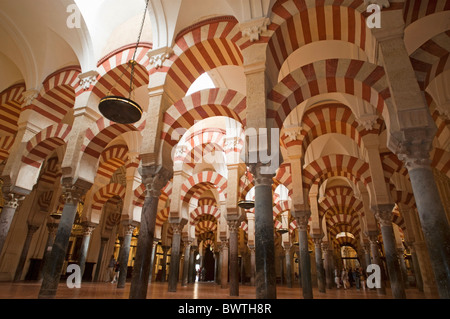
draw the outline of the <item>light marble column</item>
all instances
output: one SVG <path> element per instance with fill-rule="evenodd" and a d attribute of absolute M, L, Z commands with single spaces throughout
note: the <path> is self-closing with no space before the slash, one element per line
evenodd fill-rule
<path fill-rule="evenodd" d="M 93 280 L 94 282 L 98 282 L 100 273 L 103 263 L 103 259 L 104 249 L 108 240 L 108 238 L 106 237 L 101 237 L 100 248 L 98 255 L 97 261 L 95 274 Z"/>
<path fill-rule="evenodd" d="M 239 276 L 238 253 L 238 235 L 239 227 L 241 222 L 238 220 L 231 220 L 227 221 L 229 229 L 229 270 L 230 292 L 230 296 L 239 296 Z"/>
<path fill-rule="evenodd" d="M 255 275 L 256 275 L 255 271 L 256 267 L 255 262 L 256 264 L 255 251 L 255 246 L 253 245 L 249 245 L 250 257 L 250 282 L 251 286 L 255 286 Z"/>
<path fill-rule="evenodd" d="M 4 193 L 4 203 L 0 217 L 0 256 L 10 228 L 14 215 L 20 204 L 25 197 L 14 193 Z"/>
<path fill-rule="evenodd" d="M 90 241 L 91 235 L 94 230 L 96 226 L 95 224 L 91 224 L 91 223 L 86 222 L 82 224 L 83 228 L 83 237 L 81 246 L 80 251 L 79 264 L 81 272 L 81 276 L 83 277 L 88 250 Z"/>
<path fill-rule="evenodd" d="M 229 266 L 228 262 L 229 258 L 229 249 L 228 244 L 229 246 L 228 240 L 222 240 L 221 243 L 221 288 L 224 289 L 228 288 L 228 272 Z"/>
<path fill-rule="evenodd" d="M 371 264 L 375 264 L 379 266 L 381 270 L 381 277 L 380 284 L 381 284 L 380 288 L 376 288 L 379 295 L 386 295 L 386 289 L 383 271 L 383 266 L 381 262 L 378 246 L 378 236 L 379 235 L 374 232 L 373 233 L 369 233 L 369 236 L 368 236 L 370 244 L 371 255 L 372 259 L 371 260 Z"/>
<path fill-rule="evenodd" d="M 288 288 L 292 288 L 293 287 L 292 274 L 292 266 L 291 249 L 291 245 L 287 244 L 285 244 L 284 249 L 285 258 L 286 270 L 286 285 Z"/>

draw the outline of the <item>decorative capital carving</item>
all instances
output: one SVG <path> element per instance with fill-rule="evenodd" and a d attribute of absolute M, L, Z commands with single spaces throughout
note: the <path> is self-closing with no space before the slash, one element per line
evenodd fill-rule
<path fill-rule="evenodd" d="M 272 185 L 275 174 L 266 174 L 262 173 L 262 169 L 266 166 L 264 164 L 260 163 L 256 163 L 254 164 L 250 164 L 249 166 L 249 170 L 252 174 L 254 178 L 255 182 L 255 185 Z"/>
<path fill-rule="evenodd" d="M 167 183 L 171 177 L 172 173 L 162 167 L 150 166 L 152 167 L 140 167 L 139 170 L 143 178 L 143 182 L 146 188 L 146 197 L 153 197 L 158 198 L 161 194 L 162 189 Z"/>
<path fill-rule="evenodd" d="M 267 32 L 267 26 L 271 23 L 270 19 L 266 17 L 256 19 L 246 22 L 240 24 L 240 27 L 242 34 L 243 37 L 248 37 L 252 43 L 253 42 L 258 41 L 262 35 L 266 32 Z"/>
<path fill-rule="evenodd" d="M 358 118 L 356 118 L 356 122 L 362 127 L 366 130 L 369 131 L 373 129 L 378 120 L 378 115 L 366 115 Z"/>
<path fill-rule="evenodd" d="M 14 193 L 6 193 L 2 196 L 4 196 L 4 203 L 3 207 L 6 207 L 16 209 L 20 206 L 21 202 L 24 200 L 25 196 L 16 194 Z"/>
<path fill-rule="evenodd" d="M 374 215 L 376 219 L 380 224 L 382 226 L 392 226 L 393 218 L 393 211 L 392 213 L 393 206 L 391 205 L 380 205 L 374 209 Z"/>
<path fill-rule="evenodd" d="M 65 203 L 67 204 L 71 204 L 75 205 L 79 203 L 81 200 L 84 195 L 85 195 L 86 191 L 85 189 L 78 187 L 74 185 L 70 186 L 65 186 L 63 185 L 62 197 Z"/>
<path fill-rule="evenodd" d="M 295 219 L 297 220 L 298 225 L 298 229 L 301 231 L 307 231 L 308 224 L 311 213 L 310 211 L 294 211 L 292 214 Z"/>
<path fill-rule="evenodd" d="M 129 235 L 128 236 L 133 234 L 133 232 L 136 227 L 135 225 L 131 224 L 126 224 L 128 225 L 123 225 L 124 234 L 125 236 Z"/>
<path fill-rule="evenodd" d="M 79 75 L 78 77 L 80 80 L 80 85 L 85 91 L 90 89 L 91 85 L 93 85 L 96 83 L 98 74 L 99 74 L 97 71 L 93 70 L 86 72 Z"/>
<path fill-rule="evenodd" d="M 173 49 L 168 47 L 164 47 L 162 48 L 156 49 L 148 52 L 149 61 L 150 65 L 154 65 L 152 66 L 157 69 L 162 67 L 163 64 L 165 60 L 169 59 L 174 53 Z"/>
<path fill-rule="evenodd" d="M 82 224 L 83 228 L 83 236 L 90 236 L 95 229 L 95 228 L 97 225 L 92 223 L 86 222 L 85 222 Z"/>
<path fill-rule="evenodd" d="M 32 104 L 35 98 L 36 99 L 38 97 L 39 93 L 39 91 L 35 89 L 31 89 L 22 93 L 22 95 L 24 99 L 22 106 L 28 106 Z"/>
<path fill-rule="evenodd" d="M 239 228 L 241 224 L 241 221 L 239 220 L 228 220 L 227 222 L 229 229 L 230 232 L 238 232 Z"/>

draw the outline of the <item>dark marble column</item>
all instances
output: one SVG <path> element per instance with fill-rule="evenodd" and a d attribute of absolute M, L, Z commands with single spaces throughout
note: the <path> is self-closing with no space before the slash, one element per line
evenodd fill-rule
<path fill-rule="evenodd" d="M 230 292 L 230 296 L 239 296 L 239 276 L 238 253 L 238 235 L 239 227 L 241 222 L 238 220 L 230 220 L 226 222 L 228 222 L 229 232 L 229 270 Z"/>
<path fill-rule="evenodd" d="M 197 244 L 193 244 L 191 247 L 189 263 L 188 272 L 188 281 L 189 283 L 193 283 L 195 282 L 196 274 L 195 265 L 196 259 L 195 259 L 198 252 L 198 250 L 197 252 L 198 246 L 195 245 Z"/>
<path fill-rule="evenodd" d="M 14 215 L 24 197 L 24 196 L 19 195 L 12 193 L 4 193 L 4 203 L 0 217 L 0 256 L 8 234 Z"/>
<path fill-rule="evenodd" d="M 55 238 L 58 226 L 58 223 L 54 222 L 48 222 L 47 224 L 48 234 L 47 241 L 45 246 L 45 250 L 43 256 L 41 266 L 39 270 L 38 279 L 40 282 L 42 279 L 44 266 L 45 264 L 48 260 L 51 253 L 52 248 Z"/>
<path fill-rule="evenodd" d="M 162 246 L 163 253 L 162 264 L 162 275 L 161 282 L 166 282 L 167 278 L 167 263 L 168 251 L 169 251 L 171 247 L 169 246 Z"/>
<path fill-rule="evenodd" d="M 95 274 L 93 280 L 94 282 L 98 282 L 98 280 L 102 265 L 103 255 L 105 246 L 108 240 L 109 239 L 105 237 L 101 237 L 101 243 L 99 252 L 97 260 L 96 269 Z"/>
<path fill-rule="evenodd" d="M 86 184 L 84 188 L 76 185 L 70 186 L 63 185 L 63 197 L 65 202 L 52 250 L 48 261 L 44 267 L 42 284 L 39 293 L 38 298 L 43 299 L 50 299 L 55 297 L 60 279 L 61 274 L 64 269 L 62 269 L 65 259 L 74 221 L 76 216 L 78 203 L 87 191 L 88 189 Z"/>
<path fill-rule="evenodd" d="M 315 237 L 313 238 L 315 249 L 316 272 L 317 274 L 318 288 L 319 292 L 324 293 L 326 292 L 326 284 L 325 279 L 326 281 L 325 273 L 322 256 L 321 242 L 322 242 L 321 236 L 319 237 Z"/>
<path fill-rule="evenodd" d="M 416 249 L 413 242 L 408 242 L 407 244 L 410 250 L 412 263 L 413 272 L 415 277 L 416 287 L 420 292 L 424 291 L 423 285 L 423 281 L 421 273 L 420 265 L 418 259 L 416 251 Z"/>
<path fill-rule="evenodd" d="M 426 242 L 440 298 L 445 299 L 450 299 L 450 228 L 434 177 L 429 158 L 429 152 L 431 145 L 430 141 L 428 146 L 420 143 L 413 143 L 404 146 L 408 153 L 400 156 L 404 161 L 408 171 L 412 187 L 420 221 L 425 241 Z"/>
<path fill-rule="evenodd" d="M 85 266 L 88 251 L 91 235 L 94 230 L 96 226 L 96 225 L 87 222 L 83 224 L 83 237 L 81 246 L 80 251 L 79 264 L 81 272 L 81 276 L 83 277 Z"/>
<path fill-rule="evenodd" d="M 184 240 L 184 260 L 183 265 L 182 282 L 181 286 L 187 286 L 189 281 L 190 274 L 189 270 L 190 270 L 190 255 L 192 241 L 188 240 Z"/>
<path fill-rule="evenodd" d="M 154 238 L 152 252 L 151 260 L 151 264 L 149 278 L 149 283 L 150 283 L 154 280 L 153 278 L 155 274 L 155 264 L 157 249 L 157 247 L 159 240 L 158 238 Z"/>
<path fill-rule="evenodd" d="M 170 173 L 163 168 L 147 167 L 140 167 L 139 170 L 146 188 L 146 195 L 141 215 L 141 220 L 135 260 L 133 269 L 129 299 L 145 299 L 147 294 L 149 276 L 150 272 L 152 249 L 154 237 L 159 197 L 161 194 L 161 190 L 167 183 L 170 177 Z"/>
<path fill-rule="evenodd" d="M 126 283 L 128 268 L 128 264 L 130 249 L 131 241 L 133 232 L 136 227 L 135 225 L 131 224 L 128 221 L 123 224 L 124 232 L 124 236 L 121 247 L 121 250 L 119 254 L 119 276 L 117 284 L 117 288 L 124 288 Z"/>
<path fill-rule="evenodd" d="M 377 220 L 381 227 L 381 232 L 382 234 L 386 261 L 392 293 L 395 299 L 405 299 L 406 297 L 401 270 L 397 253 L 395 237 L 392 224 L 393 216 L 392 210 L 394 205 L 378 205 L 374 213 Z"/>
<path fill-rule="evenodd" d="M 255 260 L 256 268 L 255 273 L 256 299 L 276 299 L 276 278 L 275 259 L 274 236 L 273 207 L 272 186 L 274 174 L 264 174 L 262 169 L 266 168 L 260 164 L 250 164 L 250 170 L 254 176 L 255 186 Z"/>
<path fill-rule="evenodd" d="M 301 279 L 301 285 L 304 299 L 312 299 L 313 295 L 311 273 L 311 265 L 309 252 L 308 241 L 308 236 L 307 232 L 308 226 L 308 222 L 311 215 L 311 211 L 293 211 L 293 217 L 296 218 L 298 225 L 299 247 L 300 258 L 299 259 Z"/>
<path fill-rule="evenodd" d="M 31 241 L 34 234 L 39 227 L 40 226 L 32 225 L 28 224 L 27 234 L 26 237 L 22 250 L 18 265 L 15 272 L 14 281 L 20 281 L 22 276 L 23 271 L 26 260 L 30 246 Z"/>
<path fill-rule="evenodd" d="M 284 247 L 285 258 L 286 270 L 286 285 L 288 288 L 292 288 L 293 287 L 292 276 L 292 264 L 291 260 L 292 260 L 290 251 L 291 249 L 291 245 L 289 244 L 285 244 Z"/>
<path fill-rule="evenodd" d="M 381 284 L 380 288 L 376 288 L 379 295 L 386 295 L 386 290 L 384 277 L 383 272 L 383 268 L 380 257 L 378 246 L 378 235 L 375 233 L 370 233 L 368 237 L 369 238 L 371 254 L 372 259 L 371 260 L 371 264 L 375 264 L 379 266 L 381 270 L 381 278 L 380 282 Z"/>
<path fill-rule="evenodd" d="M 181 232 L 184 226 L 184 223 L 173 223 L 171 224 L 173 231 L 172 244 L 171 251 L 171 255 L 169 268 L 168 291 L 171 292 L 177 292 L 177 287 L 179 276 L 180 261 L 181 245 Z"/>

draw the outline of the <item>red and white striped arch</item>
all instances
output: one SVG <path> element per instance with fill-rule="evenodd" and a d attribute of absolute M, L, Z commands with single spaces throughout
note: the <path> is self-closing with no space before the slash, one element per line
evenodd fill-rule
<path fill-rule="evenodd" d="M 164 114 L 163 121 L 163 128 L 161 138 L 171 147 L 177 144 L 179 139 L 186 130 L 193 126 L 196 122 L 210 117 L 221 116 L 232 118 L 245 125 L 245 116 L 244 112 L 246 105 L 246 97 L 237 91 L 220 88 L 204 90 L 192 94 L 183 98 L 170 107 Z"/>
<path fill-rule="evenodd" d="M 278 77 L 278 73 L 285 60 L 296 50 L 303 46 L 313 42 L 328 40 L 337 40 L 351 43 L 363 50 L 370 49 L 372 40 L 371 31 L 367 28 L 364 15 L 365 7 L 363 0 L 349 1 L 318 0 L 314 1 L 308 1 L 302 0 L 294 1 L 278 0 L 272 8 L 271 22 L 273 23 L 268 27 L 272 34 L 268 43 L 268 49 L 270 53 L 268 57 L 270 64 L 274 66 L 273 76 Z"/>
<path fill-rule="evenodd" d="M 415 51 L 410 56 L 411 63 L 415 71 L 420 86 L 424 91 L 434 79 L 445 71 L 450 69 L 450 30 L 434 36 L 434 37 L 424 43 Z"/>
<path fill-rule="evenodd" d="M 9 151 L 13 144 L 15 140 L 15 136 L 11 135 L 7 135 L 3 136 L 0 136 L 0 163 L 7 159 L 9 155 Z"/>
<path fill-rule="evenodd" d="M 366 62 L 357 60 L 339 59 L 330 59 L 315 62 L 293 71 L 278 83 L 269 94 L 267 104 L 267 112 L 268 118 L 272 120 L 274 127 L 281 128 L 285 119 L 293 109 L 303 102 L 312 97 L 323 94 L 336 92 L 355 96 L 371 104 L 376 109 L 379 114 L 382 114 L 386 107 L 393 109 L 391 105 L 390 92 L 386 79 L 384 69 L 380 66 Z"/>
<path fill-rule="evenodd" d="M 372 182 L 368 163 L 367 163 L 360 159 L 352 156 L 340 154 L 334 154 L 332 155 L 327 155 L 317 159 L 306 166 L 303 170 L 303 184 L 306 189 L 308 189 L 314 184 L 320 184 L 330 177 L 337 176 L 343 176 L 354 182 L 355 184 L 360 181 L 366 185 Z"/>
<path fill-rule="evenodd" d="M 199 235 L 203 233 L 207 233 L 211 231 L 214 232 L 217 230 L 218 226 L 217 220 L 214 216 L 210 215 L 205 215 L 199 218 L 199 219 L 195 225 L 195 236 L 198 237 Z"/>
<path fill-rule="evenodd" d="M 128 63 L 133 57 L 135 50 L 135 45 L 127 45 L 112 52 L 99 61 L 97 71 L 98 73 L 97 80 L 94 86 L 90 88 L 97 97 L 102 98 L 109 93 L 109 95 L 116 95 L 128 97 L 130 86 L 131 72 L 131 68 Z M 137 50 L 135 60 L 137 63 L 134 70 L 133 81 L 133 87 L 138 88 L 149 83 L 149 68 L 150 70 L 149 60 L 147 53 L 151 48 L 151 44 L 141 43 Z"/>
<path fill-rule="evenodd" d="M 288 190 L 288 195 L 292 195 L 293 190 L 291 168 L 290 163 L 282 163 L 278 169 L 277 169 L 275 177 L 273 179 L 273 186 L 272 184 L 273 192 L 280 185 L 284 185 Z"/>
<path fill-rule="evenodd" d="M 102 153 L 100 157 L 99 167 L 96 173 L 108 179 L 110 179 L 116 170 L 120 167 L 124 165 L 128 158 L 128 147 L 125 145 L 113 145 L 113 146 L 106 148 Z"/>
<path fill-rule="evenodd" d="M 70 66 L 57 71 L 51 74 L 44 80 L 42 89 L 37 98 L 33 100 L 32 104 L 25 106 L 22 110 L 32 109 L 39 114 L 52 121 L 58 123 L 64 118 L 68 111 L 72 109 L 74 105 L 77 92 L 80 92 L 80 81 L 78 77 L 81 71 L 78 66 Z"/>
<path fill-rule="evenodd" d="M 111 183 L 106 185 L 101 188 L 95 193 L 93 197 L 93 201 L 91 207 L 93 211 L 101 211 L 103 207 L 104 204 L 111 198 L 115 196 L 119 196 L 122 200 L 124 199 L 126 190 L 124 186 L 120 184 L 116 183 Z"/>
<path fill-rule="evenodd" d="M 210 171 L 203 171 L 195 175 L 191 176 L 185 181 L 181 187 L 181 195 L 180 193 L 181 200 L 188 203 L 192 197 L 198 200 L 203 192 L 208 189 L 212 188 L 217 189 L 218 193 L 221 198 L 221 201 L 225 201 L 226 195 L 227 179 L 220 174 L 216 172 Z"/>
<path fill-rule="evenodd" d="M 59 160 L 59 159 L 56 155 L 55 157 L 49 158 L 46 162 L 41 174 L 39 177 L 39 183 L 42 183 L 46 185 L 46 187 L 54 187 L 58 181 L 59 178 L 61 177 L 62 173 L 58 166 Z"/>
<path fill-rule="evenodd" d="M 198 207 L 191 212 L 189 217 L 189 221 L 191 225 L 195 225 L 203 216 L 209 215 L 213 216 L 217 221 L 219 219 L 221 214 L 219 209 L 217 206 L 211 205 L 199 205 Z"/>
<path fill-rule="evenodd" d="M 288 148 L 298 146 L 302 148 L 302 154 L 306 154 L 306 150 L 315 138 L 330 133 L 337 133 L 347 136 L 353 140 L 361 147 L 362 137 L 370 133 L 378 133 L 381 127 L 382 120 L 380 118 L 377 124 L 370 132 L 360 126 L 350 108 L 340 103 L 332 103 L 316 106 L 306 111 L 302 118 L 302 129 L 299 136 L 294 139 L 290 138 L 287 134 L 283 134 L 282 139 L 284 145 Z"/>
<path fill-rule="evenodd" d="M 21 106 L 24 100 L 22 93 L 26 90 L 25 83 L 19 83 L 11 86 L 7 88 L 0 93 L 0 131 L 2 132 L 2 136 L 7 135 L 15 135 L 17 131 L 17 122 L 19 118 L 21 110 Z M 10 150 L 9 149 L 3 149 L 6 151 Z"/>
<path fill-rule="evenodd" d="M 160 227 L 164 226 L 163 225 L 168 219 L 170 211 L 170 207 L 166 207 L 158 212 L 156 217 L 156 221 L 155 225 Z"/>
<path fill-rule="evenodd" d="M 206 128 L 194 132 L 185 138 L 186 143 L 183 143 L 183 147 L 182 152 L 176 153 L 174 158 L 174 162 L 192 163 L 193 164 L 202 162 L 203 155 L 209 152 L 214 151 L 224 152 L 224 144 L 226 135 L 226 131 L 224 129 L 216 128 Z"/>
<path fill-rule="evenodd" d="M 440 148 L 435 148 L 430 152 L 430 157 L 432 161 L 431 166 L 435 168 L 445 175 L 450 178 L 450 153 Z"/>
<path fill-rule="evenodd" d="M 107 146 L 111 141 L 124 133 L 129 132 L 137 132 L 142 130 L 145 124 L 146 123 L 125 124 L 121 124 L 113 122 L 101 117 L 95 124 L 94 126 L 86 130 L 86 137 L 83 145 L 81 149 L 83 153 L 87 154 L 95 158 L 99 158 Z"/>
<path fill-rule="evenodd" d="M 407 26 L 411 24 L 420 19 L 438 12 L 450 10 L 450 0 L 437 1 L 435 0 L 404 0 L 404 10 L 403 10 L 405 25 Z"/>
<path fill-rule="evenodd" d="M 187 29 L 181 31 L 175 40 L 174 51 L 174 55 L 169 59 L 164 62 L 164 68 L 152 71 L 167 72 L 167 78 L 166 83 L 171 89 L 170 95 L 174 101 L 181 99 L 186 93 L 194 81 L 203 73 L 221 66 L 230 65 L 242 65 L 243 59 L 239 46 L 242 41 L 241 33 L 238 22 L 234 17 L 227 16 L 209 19 L 195 24 Z"/>
<path fill-rule="evenodd" d="M 57 124 L 46 128 L 37 134 L 27 142 L 26 147 L 26 153 L 22 157 L 22 162 L 39 169 L 43 161 L 57 148 L 67 143 L 67 137 L 71 130 L 71 126 L 64 124 Z"/>

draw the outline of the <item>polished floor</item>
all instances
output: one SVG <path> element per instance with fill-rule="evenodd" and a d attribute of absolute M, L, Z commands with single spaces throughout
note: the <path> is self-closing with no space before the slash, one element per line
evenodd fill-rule
<path fill-rule="evenodd" d="M 168 292 L 168 288 L 167 283 L 156 282 L 149 285 L 147 299 L 255 299 L 255 287 L 247 285 L 241 285 L 239 289 L 239 296 L 229 296 L 229 289 L 223 289 L 217 284 L 210 282 L 198 282 L 189 284 L 185 286 L 178 285 L 176 292 Z M 55 299 L 128 299 L 130 288 L 129 281 L 124 288 L 117 288 L 116 284 L 108 283 L 101 283 L 83 282 L 80 288 L 68 288 L 65 282 L 61 282 L 59 286 Z M 342 289 L 335 289 L 327 290 L 326 293 L 320 293 L 315 287 L 313 291 L 314 299 L 392 299 L 391 291 L 387 287 L 385 296 L 378 294 L 376 290 L 362 289 L 358 290 L 354 287 L 346 290 Z M 40 283 L 36 282 L 20 282 L 16 283 L 6 282 L 0 283 L 0 299 L 37 299 L 40 288 Z M 297 284 L 292 288 L 280 285 L 277 286 L 277 299 L 303 299 L 301 288 Z M 408 288 L 406 292 L 407 299 L 435 299 L 439 297 L 435 295 L 428 295 L 413 288 Z"/>

